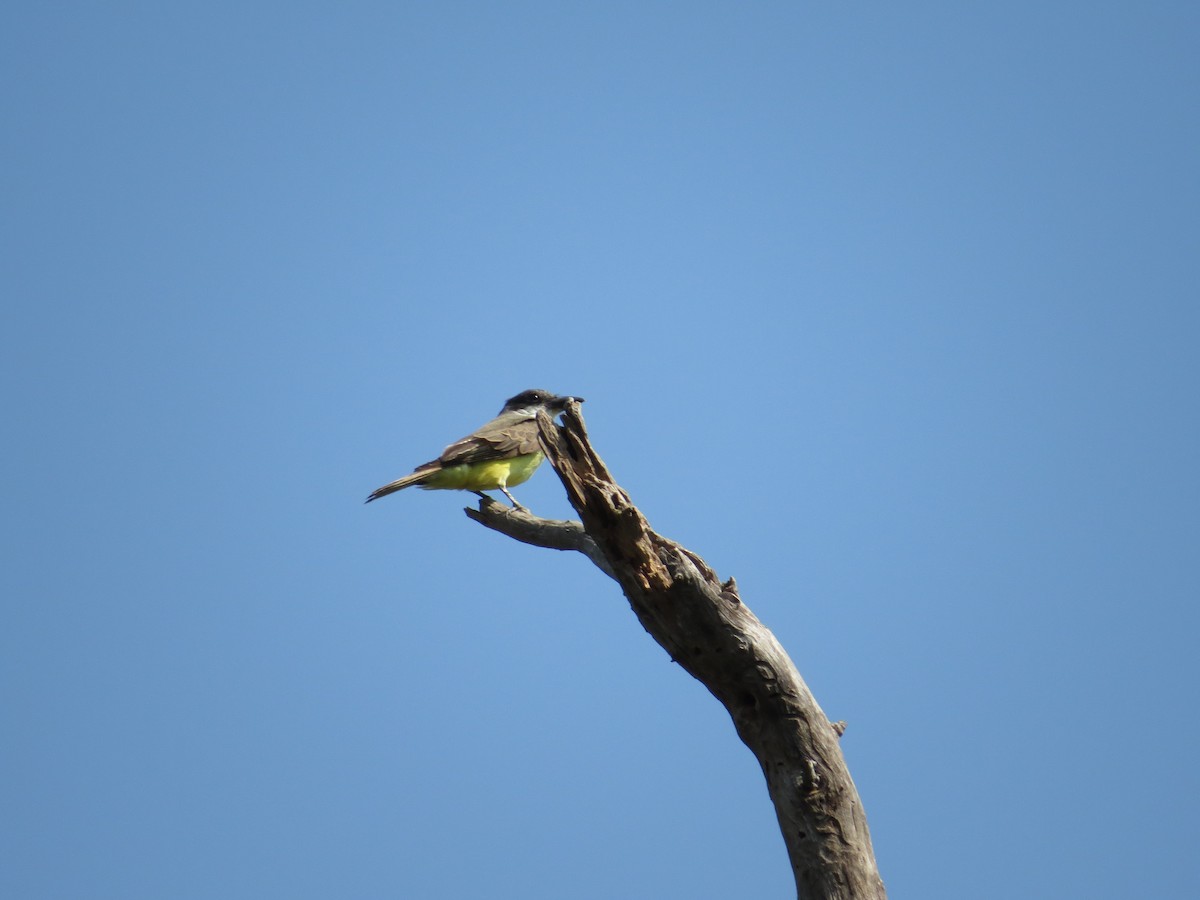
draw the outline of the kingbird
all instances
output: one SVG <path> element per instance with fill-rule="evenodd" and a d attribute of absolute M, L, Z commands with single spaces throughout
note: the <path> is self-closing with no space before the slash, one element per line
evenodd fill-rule
<path fill-rule="evenodd" d="M 507 489 L 528 480 L 544 458 L 540 448 L 536 416 L 543 409 L 553 418 L 563 411 L 570 401 L 583 402 L 582 398 L 556 395 L 546 391 L 533 389 L 524 391 L 506 401 L 498 416 L 471 434 L 447 446 L 438 458 L 419 466 L 410 474 L 381 487 L 370 494 L 366 503 L 413 485 L 426 489 L 445 489 L 468 490 L 486 498 L 482 491 L 498 489 L 504 493 L 516 508 L 523 508 Z"/>

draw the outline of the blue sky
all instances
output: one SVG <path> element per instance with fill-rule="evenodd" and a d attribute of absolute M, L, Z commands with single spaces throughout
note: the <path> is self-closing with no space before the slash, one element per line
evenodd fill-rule
<path fill-rule="evenodd" d="M 0 895 L 21 898 L 788 897 L 790 874 L 760 773 L 720 707 L 645 635 L 613 584 L 580 557 L 517 545 L 466 520 L 460 494 L 407 492 L 364 508 L 362 498 L 493 415 L 507 396 L 533 386 L 582 395 L 594 444 L 656 529 L 703 555 L 783 641 L 830 717 L 850 722 L 843 743 L 892 897 L 945 898 L 1190 896 L 1200 892 L 1196 705 L 1200 284 L 1200 11 L 1186 4 L 342 4 L 15 4 L 0 15 L 3 151 L 5 508 L 0 643 Z M 556 478 L 543 470 L 516 495 L 547 517 L 569 513 Z"/>

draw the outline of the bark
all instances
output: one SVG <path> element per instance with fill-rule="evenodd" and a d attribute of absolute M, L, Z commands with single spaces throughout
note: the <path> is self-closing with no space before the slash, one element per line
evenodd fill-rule
<path fill-rule="evenodd" d="M 545 520 L 487 499 L 466 513 L 478 522 L 520 540 L 540 546 L 580 551 L 619 583 L 640 623 L 674 660 L 704 685 L 729 710 L 739 737 L 759 759 L 790 859 L 800 900 L 885 900 L 886 893 L 875 862 L 865 813 L 837 742 L 845 723 L 830 723 L 779 642 L 741 600 L 734 578 L 722 583 L 700 556 L 653 531 L 591 446 L 577 403 L 570 405 L 560 427 L 543 413 L 539 420 L 543 447 L 582 522 Z"/>

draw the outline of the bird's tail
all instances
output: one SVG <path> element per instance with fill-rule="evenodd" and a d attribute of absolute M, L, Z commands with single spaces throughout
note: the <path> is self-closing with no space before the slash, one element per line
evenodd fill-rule
<path fill-rule="evenodd" d="M 430 476 L 433 472 L 427 471 L 416 471 L 379 488 L 372 492 L 366 499 L 367 503 L 393 493 L 402 489 L 422 482 Z"/>

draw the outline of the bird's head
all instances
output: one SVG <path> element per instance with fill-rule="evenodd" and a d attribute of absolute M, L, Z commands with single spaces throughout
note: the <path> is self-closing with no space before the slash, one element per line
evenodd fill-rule
<path fill-rule="evenodd" d="M 500 413 L 516 412 L 533 419 L 540 409 L 545 409 L 552 417 L 562 412 L 570 401 L 583 402 L 583 398 L 568 396 L 558 396 L 548 391 L 536 389 L 531 389 L 522 392 L 507 400 Z"/>

